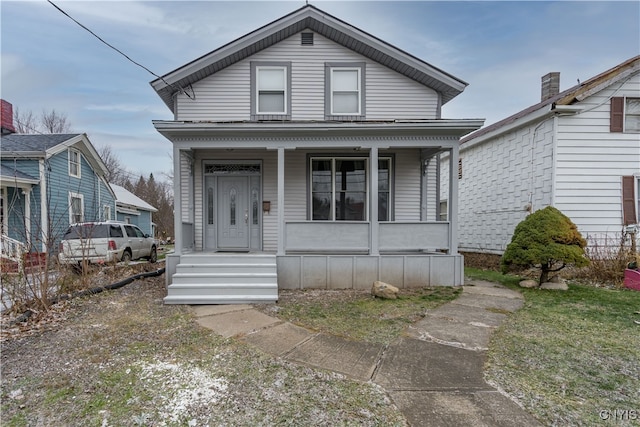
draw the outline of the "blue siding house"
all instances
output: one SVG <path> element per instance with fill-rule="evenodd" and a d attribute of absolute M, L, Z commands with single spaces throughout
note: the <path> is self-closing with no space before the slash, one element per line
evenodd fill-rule
<path fill-rule="evenodd" d="M 116 196 L 116 219 L 119 221 L 136 225 L 146 234 L 153 236 L 155 235 L 155 225 L 152 221 L 152 213 L 158 210 L 123 187 L 114 184 L 110 184 Z"/>
<path fill-rule="evenodd" d="M 86 134 L 22 134 L 8 133 L 1 136 L 0 206 L 3 256 L 17 248 L 27 252 L 55 252 L 62 235 L 71 223 L 86 221 L 98 221 L 115 219 L 115 194 L 105 179 L 106 167 L 88 138 Z"/>

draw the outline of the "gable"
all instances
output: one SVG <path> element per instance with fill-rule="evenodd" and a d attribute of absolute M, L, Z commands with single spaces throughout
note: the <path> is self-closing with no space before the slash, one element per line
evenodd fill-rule
<path fill-rule="evenodd" d="M 252 121 L 251 111 L 253 70 L 257 65 L 286 63 L 290 72 L 292 110 L 289 114 L 291 120 L 308 120 L 323 121 L 326 116 L 326 67 L 332 64 L 357 64 L 362 67 L 365 80 L 366 104 L 366 120 L 429 119 L 438 118 L 440 102 L 439 94 L 433 89 L 320 35 L 303 31 L 288 38 L 193 84 L 192 89 L 197 95 L 195 100 L 184 94 L 177 94 L 174 111 L 177 121 Z M 314 34 L 314 45 L 302 45 L 302 34 Z"/>
<path fill-rule="evenodd" d="M 386 67 L 406 76 L 421 84 L 432 88 L 441 94 L 442 105 L 452 99 L 464 90 L 467 83 L 395 47 L 312 6 L 308 5 L 288 15 L 262 27 L 198 59 L 151 82 L 152 86 L 170 109 L 175 113 L 173 99 L 175 93 L 180 93 L 193 98 L 191 85 L 230 66 L 248 58 L 306 29 L 310 30 Z"/>

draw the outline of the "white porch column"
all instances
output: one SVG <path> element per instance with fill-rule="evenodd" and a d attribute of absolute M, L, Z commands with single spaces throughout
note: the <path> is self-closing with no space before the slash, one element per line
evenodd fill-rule
<path fill-rule="evenodd" d="M 31 214 L 30 203 L 31 195 L 30 197 L 31 192 L 31 188 L 25 188 L 21 190 L 25 192 L 25 204 L 24 209 L 25 223 L 25 227 L 26 241 L 25 241 L 27 248 L 31 248 Z"/>
<path fill-rule="evenodd" d="M 174 144 L 173 153 L 173 178 L 174 200 L 174 255 L 181 255 L 183 246 L 184 239 L 182 235 L 182 203 L 183 203 L 181 191 L 181 177 L 182 173 L 181 168 L 181 151 Z"/>
<path fill-rule="evenodd" d="M 450 151 L 449 162 L 449 197 L 448 204 L 449 234 L 449 254 L 454 255 L 458 254 L 458 174 L 459 152 L 459 142 L 456 142 Z"/>
<path fill-rule="evenodd" d="M 371 239 L 370 255 L 379 255 L 379 229 L 378 206 L 379 201 L 378 198 L 378 186 L 379 188 L 378 179 L 378 147 L 372 147 L 370 151 L 370 169 L 371 173 L 370 184 L 371 203 L 370 224 L 370 235 Z"/>
<path fill-rule="evenodd" d="M 48 221 L 48 211 L 47 186 L 48 186 L 46 173 L 45 160 L 43 159 L 39 161 L 40 189 L 40 205 L 41 215 L 40 224 L 41 230 L 40 230 L 42 242 L 41 248 L 41 252 L 47 252 L 48 236 L 49 238 L 48 231 L 49 226 Z M 29 217 L 26 221 L 30 221 Z"/>
<path fill-rule="evenodd" d="M 278 206 L 277 217 L 278 227 L 277 234 L 278 238 L 277 242 L 278 246 L 276 254 L 281 256 L 285 254 L 285 242 L 284 237 L 285 229 L 284 210 L 285 208 L 284 203 L 285 191 L 284 193 L 285 177 L 285 152 L 284 147 L 278 147 L 278 159 L 277 190 L 277 208 Z"/>

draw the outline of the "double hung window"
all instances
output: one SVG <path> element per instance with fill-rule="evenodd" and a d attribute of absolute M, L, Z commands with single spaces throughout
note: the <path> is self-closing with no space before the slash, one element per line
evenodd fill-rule
<path fill-rule="evenodd" d="M 610 104 L 610 132 L 640 133 L 640 98 L 624 97 L 612 97 Z"/>
<path fill-rule="evenodd" d="M 80 152 L 72 149 L 68 149 L 69 163 L 69 175 L 79 178 L 81 177 L 81 161 Z"/>
<path fill-rule="evenodd" d="M 313 157 L 310 165 L 311 173 L 311 204 L 310 208 L 312 220 L 359 221 L 368 221 L 369 180 L 368 169 L 369 159 L 360 157 L 347 157 L 341 158 Z M 378 162 L 378 221 L 388 221 L 390 216 L 391 194 L 391 158 L 381 158 Z"/>
<path fill-rule="evenodd" d="M 328 119 L 360 119 L 364 118 L 364 79 L 365 67 L 364 63 L 326 63 L 325 82 L 326 87 L 325 94 L 325 114 Z"/>
<path fill-rule="evenodd" d="M 83 195 L 71 192 L 70 191 L 69 198 L 69 211 L 70 215 L 69 219 L 71 224 L 83 222 L 83 214 L 84 206 Z"/>
<path fill-rule="evenodd" d="M 290 63 L 267 62 L 263 63 L 259 62 L 251 62 L 251 88 L 252 94 L 251 98 L 252 120 L 267 120 L 274 119 L 279 120 L 291 118 L 290 106 L 291 100 L 290 67 Z"/>

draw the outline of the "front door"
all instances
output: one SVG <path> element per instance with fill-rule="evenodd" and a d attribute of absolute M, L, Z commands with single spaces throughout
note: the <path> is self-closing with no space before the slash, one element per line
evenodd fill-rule
<path fill-rule="evenodd" d="M 249 250 L 250 235 L 249 230 L 250 225 L 249 216 L 249 177 L 245 176 L 219 176 L 217 186 L 217 219 L 217 245 L 219 250 L 239 250 L 237 251 Z"/>

